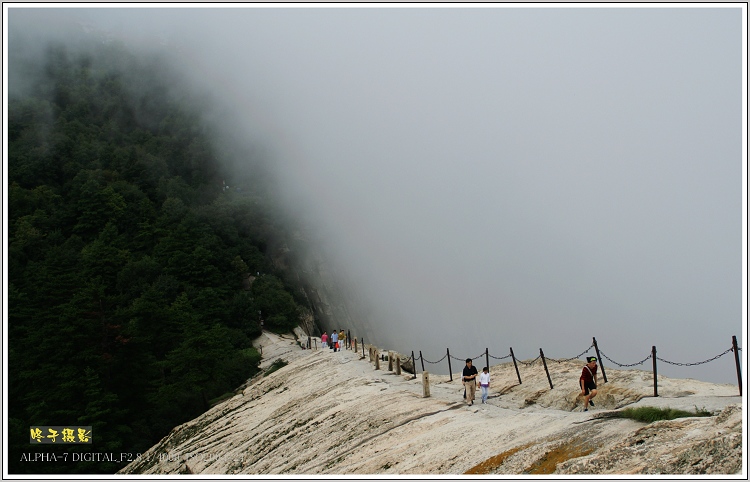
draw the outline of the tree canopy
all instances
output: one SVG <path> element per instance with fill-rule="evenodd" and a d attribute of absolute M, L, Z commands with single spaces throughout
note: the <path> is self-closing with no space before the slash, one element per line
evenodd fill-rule
<path fill-rule="evenodd" d="M 9 68 L 31 73 L 27 88 L 8 99 L 8 248 L 10 473 L 114 473 L 127 462 L 23 463 L 24 451 L 142 453 L 175 427 L 209 409 L 210 401 L 233 390 L 258 371 L 260 356 L 251 346 L 251 339 L 259 334 L 261 316 L 267 329 L 285 331 L 298 324 L 299 308 L 281 273 L 275 271 L 266 251 L 276 232 L 260 170 L 243 172 L 242 191 L 224 189 L 224 179 L 238 179 L 224 162 L 228 152 L 217 146 L 215 133 L 200 116 L 200 100 L 194 101 L 166 70 L 111 43 L 85 53 L 74 52 L 61 45 L 50 45 L 43 60 L 13 58 Z M 93 445 L 28 445 L 30 426 L 63 424 L 92 425 Z M 248 290 L 247 281 L 251 273 L 255 279 Z"/>

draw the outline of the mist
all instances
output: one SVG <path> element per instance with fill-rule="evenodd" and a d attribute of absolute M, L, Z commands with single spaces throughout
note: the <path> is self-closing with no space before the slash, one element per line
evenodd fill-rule
<path fill-rule="evenodd" d="M 601 350 L 614 361 L 627 365 L 647 358 L 655 345 L 660 358 L 681 363 L 705 361 L 730 348 L 733 334 L 746 347 L 746 171 L 743 100 L 743 25 L 741 8 L 508 8 L 404 8 L 194 8 L 9 8 L 8 27 L 38 38 L 65 38 L 65 28 L 99 31 L 138 50 L 168 55 L 191 84 L 201 87 L 232 114 L 216 122 L 265 152 L 287 215 L 304 230 L 308 249 L 322 256 L 347 299 L 350 318 L 326 329 L 347 328 L 381 346 L 439 361 L 449 349 L 458 358 L 507 355 L 511 346 L 519 359 L 534 359 L 543 347 L 545 356 L 560 359 L 577 356 L 596 338 Z M 687 367 L 659 363 L 660 375 L 736 383 L 732 353 L 710 363 Z M 446 373 L 444 362 L 426 369 Z M 9 50 L 29 47 L 10 43 Z"/>

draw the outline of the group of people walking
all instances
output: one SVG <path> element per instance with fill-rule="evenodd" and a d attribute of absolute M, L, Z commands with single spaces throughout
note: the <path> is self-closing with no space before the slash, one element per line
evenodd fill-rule
<path fill-rule="evenodd" d="M 477 386 L 481 388 L 482 396 L 482 403 L 485 404 L 488 397 L 490 378 L 488 367 L 484 367 L 482 373 L 478 374 L 477 368 L 473 366 L 471 358 L 466 358 L 466 365 L 463 370 L 462 376 L 462 380 L 466 389 L 464 397 L 469 405 L 473 405 Z"/>
<path fill-rule="evenodd" d="M 487 401 L 490 381 L 490 376 L 488 367 L 484 367 L 480 375 L 474 366 L 471 358 L 467 358 L 466 363 L 462 375 L 462 381 L 465 387 L 464 397 L 469 405 L 473 405 L 477 386 L 481 388 L 482 403 L 486 405 Z M 583 367 L 581 376 L 579 380 L 579 385 L 581 388 L 581 394 L 584 398 L 584 411 L 588 411 L 589 406 L 594 406 L 593 399 L 597 393 L 597 361 L 596 357 L 591 356 L 586 358 L 587 362 Z"/>
<path fill-rule="evenodd" d="M 343 329 L 338 331 L 333 330 L 331 334 L 329 339 L 328 333 L 324 331 L 321 337 L 321 343 L 323 348 L 331 348 L 334 352 L 342 349 L 346 347 L 346 335 Z"/>
<path fill-rule="evenodd" d="M 484 366 L 480 375 L 471 358 L 467 358 L 465 367 L 463 368 L 462 381 L 465 387 L 464 397 L 469 405 L 473 405 L 477 387 L 481 388 L 481 399 L 483 404 L 487 403 L 489 393 L 490 379 L 489 368 Z M 584 411 L 588 411 L 589 406 L 594 407 L 593 399 L 597 394 L 597 357 L 590 356 L 586 358 L 587 362 L 584 366 L 579 381 L 581 391 L 580 395 L 584 397 Z M 346 347 L 346 335 L 344 330 L 333 331 L 330 336 L 324 331 L 321 337 L 322 348 L 331 348 L 334 352 L 339 351 Z"/>

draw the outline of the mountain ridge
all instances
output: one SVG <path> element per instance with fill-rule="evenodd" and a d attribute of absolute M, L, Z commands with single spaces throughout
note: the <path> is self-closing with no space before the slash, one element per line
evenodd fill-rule
<path fill-rule="evenodd" d="M 550 364 L 550 373 L 557 379 L 570 378 L 570 382 L 550 390 L 544 371 L 521 365 L 523 383 L 519 385 L 511 363 L 490 367 L 492 377 L 489 404 L 468 406 L 462 398 L 461 378 L 430 374 L 430 397 L 423 397 L 422 375 L 390 372 L 386 361 L 378 371 L 360 351 L 303 350 L 294 338 L 265 333 L 256 341 L 263 345 L 262 369 L 281 357 L 289 364 L 248 384 L 237 395 L 177 428 L 118 474 L 196 474 L 251 475 L 273 474 L 340 475 L 540 474 L 745 474 L 742 452 L 743 426 L 742 399 L 734 386 L 659 376 L 660 397 L 653 397 L 652 374 L 636 370 L 607 370 L 609 381 L 600 385 L 596 408 L 584 413 L 575 383 L 581 363 L 570 361 Z M 656 406 L 711 411 L 712 417 L 690 417 L 647 424 L 627 419 L 606 418 L 601 415 L 623 407 Z"/>

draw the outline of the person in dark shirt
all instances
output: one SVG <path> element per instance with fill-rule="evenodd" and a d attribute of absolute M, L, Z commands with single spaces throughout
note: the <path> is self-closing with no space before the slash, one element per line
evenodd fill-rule
<path fill-rule="evenodd" d="M 472 359 L 467 357 L 466 361 L 466 365 L 463 369 L 462 380 L 463 383 L 466 388 L 466 399 L 469 405 L 473 405 L 473 401 L 474 401 L 477 383 L 476 379 L 478 372 L 476 368 L 472 364 Z"/>
<path fill-rule="evenodd" d="M 597 393 L 597 368 L 596 357 L 591 357 L 587 357 L 587 364 L 583 367 L 581 376 L 579 381 L 581 389 L 581 393 L 585 398 L 584 407 L 584 411 L 588 411 L 588 405 L 594 406 L 593 399 Z"/>

